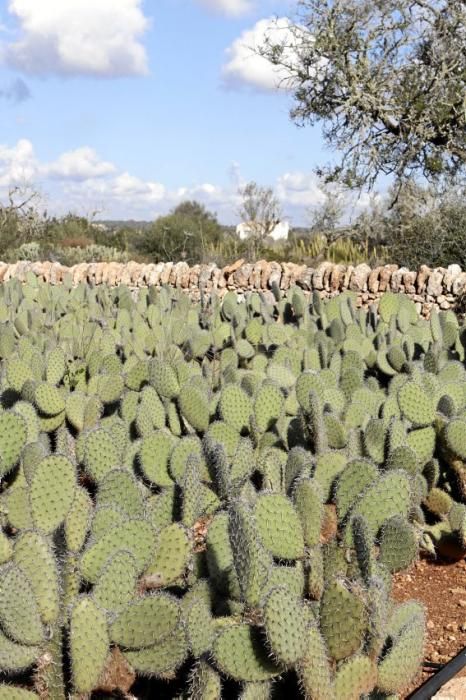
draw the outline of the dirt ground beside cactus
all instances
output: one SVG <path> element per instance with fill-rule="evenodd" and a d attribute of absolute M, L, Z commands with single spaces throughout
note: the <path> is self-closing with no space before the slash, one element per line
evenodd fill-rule
<path fill-rule="evenodd" d="M 427 640 L 424 661 L 443 665 L 452 658 L 466 646 L 466 559 L 454 562 L 440 559 L 436 561 L 421 558 L 408 571 L 397 574 L 394 578 L 393 594 L 395 599 L 400 602 L 414 598 L 422 602 L 427 608 Z M 405 699 L 437 670 L 425 667 L 416 680 L 406 692 Z M 457 675 L 466 677 L 466 667 Z"/>

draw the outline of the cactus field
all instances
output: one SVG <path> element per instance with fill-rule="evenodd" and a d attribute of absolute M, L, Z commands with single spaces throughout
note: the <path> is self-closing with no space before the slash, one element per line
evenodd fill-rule
<path fill-rule="evenodd" d="M 192 700 L 303 698 L 314 700 L 400 699 L 418 674 L 424 654 L 426 611 L 415 599 L 396 604 L 391 581 L 424 554 L 434 556 L 446 548 L 466 553 L 466 333 L 451 310 L 420 319 L 412 302 L 401 294 L 386 293 L 378 308 L 357 309 L 351 292 L 324 302 L 294 286 L 282 294 L 274 285 L 273 298 L 254 291 L 241 300 L 232 292 L 195 303 L 178 290 L 77 285 L 48 285 L 29 272 L 25 284 L 13 279 L 0 286 L 0 518 L 0 700 L 81 700 L 105 697 Z"/>

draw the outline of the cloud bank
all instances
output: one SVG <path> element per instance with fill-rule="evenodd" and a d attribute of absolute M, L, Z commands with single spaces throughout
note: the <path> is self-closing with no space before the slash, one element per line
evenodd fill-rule
<path fill-rule="evenodd" d="M 3 44 L 2 51 L 3 62 L 10 67 L 27 74 L 40 75 L 89 75 L 109 78 L 134 75 L 143 75 L 148 72 L 147 57 L 141 38 L 150 24 L 143 12 L 141 0 L 58 0 L 10 0 L 8 10 L 19 26 L 17 39 Z"/>

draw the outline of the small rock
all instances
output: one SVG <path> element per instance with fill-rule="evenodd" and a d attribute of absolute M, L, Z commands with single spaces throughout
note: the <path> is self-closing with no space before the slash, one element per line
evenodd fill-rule
<path fill-rule="evenodd" d="M 434 629 L 435 625 L 433 621 L 429 619 L 426 625 L 427 629 Z"/>

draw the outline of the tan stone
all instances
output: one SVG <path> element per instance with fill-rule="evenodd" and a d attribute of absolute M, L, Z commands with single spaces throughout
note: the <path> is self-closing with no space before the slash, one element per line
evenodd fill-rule
<path fill-rule="evenodd" d="M 211 282 L 212 274 L 215 268 L 215 264 L 211 263 L 212 264 L 207 264 L 201 265 L 201 267 L 199 275 L 199 279 L 198 283 L 199 287 L 205 289 L 209 284 Z"/>
<path fill-rule="evenodd" d="M 451 292 L 453 283 L 458 276 L 462 273 L 461 267 L 456 264 L 452 264 L 447 267 L 447 270 L 444 276 L 444 285 L 447 292 Z"/>
<path fill-rule="evenodd" d="M 435 268 L 431 273 L 428 279 L 426 288 L 427 294 L 436 297 L 443 293 L 443 278 L 446 271 L 445 268 Z"/>
<path fill-rule="evenodd" d="M 405 290 L 408 294 L 416 294 L 416 282 L 417 272 L 407 270 L 403 276 L 403 283 Z"/>
<path fill-rule="evenodd" d="M 280 263 L 274 261 L 269 264 L 270 268 L 270 273 L 268 277 L 268 282 L 267 287 L 271 288 L 273 283 L 276 282 L 279 288 L 281 283 L 282 269 Z"/>
<path fill-rule="evenodd" d="M 258 260 L 253 266 L 252 273 L 250 277 L 250 283 L 255 290 L 261 289 L 261 278 L 263 269 L 267 266 L 267 261 L 263 260 Z"/>
<path fill-rule="evenodd" d="M 353 272 L 350 279 L 349 286 L 349 290 L 358 292 L 367 291 L 367 280 L 371 271 L 371 269 L 366 263 L 362 263 L 354 268 Z"/>
<path fill-rule="evenodd" d="M 398 265 L 385 265 L 381 270 L 379 276 L 379 287 L 378 291 L 383 292 L 387 291 L 390 287 L 390 283 L 392 274 L 398 269 Z"/>
<path fill-rule="evenodd" d="M 335 264 L 331 272 L 330 283 L 330 289 L 332 292 L 340 290 L 346 269 L 346 266 L 342 264 Z"/>
<path fill-rule="evenodd" d="M 354 268 L 354 266 L 350 265 L 348 265 L 344 274 L 343 281 L 343 283 L 341 287 L 341 291 L 348 289 L 350 281 Z"/>
<path fill-rule="evenodd" d="M 333 264 L 328 262 L 322 262 L 317 268 L 314 272 L 312 280 L 313 288 L 317 290 L 324 290 L 324 277 L 326 270 L 330 268 L 330 272 L 333 268 Z"/>
<path fill-rule="evenodd" d="M 222 269 L 221 269 L 216 266 L 215 266 L 212 271 L 211 275 L 212 289 L 213 289 L 217 290 L 221 281 L 225 284 L 225 282 Z"/>
<path fill-rule="evenodd" d="M 311 267 L 307 267 L 303 273 L 300 277 L 299 283 L 302 288 L 309 291 L 313 289 L 312 282 L 313 275 L 315 271 L 315 269 Z"/>
<path fill-rule="evenodd" d="M 191 268 L 190 277 L 190 286 L 192 286 L 197 287 L 198 285 L 199 276 L 200 272 L 200 266 L 201 265 L 197 264 Z"/>
<path fill-rule="evenodd" d="M 367 284 L 369 291 L 375 294 L 379 291 L 379 275 L 382 269 L 380 266 L 373 269 L 369 275 L 368 279 Z"/>
<path fill-rule="evenodd" d="M 237 270 L 245 263 L 245 259 L 240 259 L 229 265 L 223 268 L 223 271 L 226 278 Z"/>
<path fill-rule="evenodd" d="M 452 284 L 452 293 L 456 296 L 460 294 L 466 287 L 466 272 L 463 272 L 455 278 Z"/>
<path fill-rule="evenodd" d="M 393 272 L 390 281 L 390 291 L 396 292 L 403 291 L 404 287 L 403 286 L 403 278 L 405 273 L 410 271 L 405 267 L 401 267 Z"/>
<path fill-rule="evenodd" d="M 160 275 L 160 284 L 163 285 L 167 285 L 169 281 L 171 272 L 173 266 L 173 262 L 167 262 L 165 263 L 164 263 L 162 271 Z"/>
<path fill-rule="evenodd" d="M 249 263 L 243 263 L 230 277 L 228 281 L 230 285 L 232 283 L 240 289 L 246 289 L 251 282 L 249 281 L 253 271 L 253 265 Z"/>
<path fill-rule="evenodd" d="M 417 275 L 417 281 L 416 279 L 417 286 L 417 290 L 418 294 L 422 294 L 425 290 L 431 272 L 431 268 L 426 265 L 421 265 Z"/>

